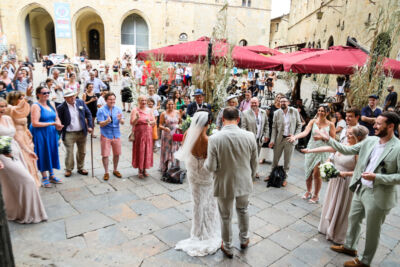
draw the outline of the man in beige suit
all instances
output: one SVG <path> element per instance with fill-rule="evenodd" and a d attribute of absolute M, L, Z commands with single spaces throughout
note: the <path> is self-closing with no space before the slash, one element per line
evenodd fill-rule
<path fill-rule="evenodd" d="M 221 131 L 213 135 L 209 138 L 208 145 L 207 158 L 204 164 L 204 168 L 213 173 L 214 179 L 214 195 L 218 200 L 218 205 L 221 218 L 221 228 L 222 242 L 221 249 L 228 258 L 233 258 L 232 239 L 232 227 L 231 222 L 233 210 L 233 202 L 236 201 L 236 209 L 238 218 L 239 230 L 239 236 L 242 250 L 247 248 L 249 243 L 249 236 L 248 232 L 249 224 L 248 206 L 249 200 L 249 195 L 252 191 L 253 185 L 252 179 L 256 174 L 258 159 L 257 145 L 253 134 L 238 127 L 239 119 L 239 113 L 237 109 L 232 107 L 226 107 L 223 112 L 223 127 Z"/>
<path fill-rule="evenodd" d="M 284 155 L 284 170 L 287 176 L 288 173 L 291 159 L 294 148 L 298 141 L 291 143 L 288 137 L 295 135 L 301 132 L 302 125 L 301 122 L 300 115 L 297 109 L 289 106 L 289 100 L 283 96 L 280 100 L 281 105 L 281 109 L 274 112 L 271 139 L 269 147 L 273 149 L 274 154 L 273 158 L 272 169 L 278 165 L 280 159 L 283 151 Z M 285 180 L 284 187 L 286 184 Z"/>
<path fill-rule="evenodd" d="M 241 124 L 241 128 L 248 131 L 253 133 L 256 140 L 257 146 L 258 155 L 259 155 L 263 142 L 268 142 L 269 138 L 269 126 L 268 119 L 267 115 L 265 111 L 259 108 L 259 102 L 258 98 L 254 97 L 250 101 L 251 109 L 247 110 L 242 113 Z M 260 178 L 257 172 L 256 174 L 256 178 Z"/>
<path fill-rule="evenodd" d="M 243 115 L 241 128 L 248 131 L 252 132 L 256 138 L 258 148 L 258 152 L 259 152 L 264 142 L 268 142 L 269 138 L 269 129 L 268 118 L 265 111 L 259 108 L 259 100 L 254 96 L 250 101 L 251 109 L 244 111 Z"/>

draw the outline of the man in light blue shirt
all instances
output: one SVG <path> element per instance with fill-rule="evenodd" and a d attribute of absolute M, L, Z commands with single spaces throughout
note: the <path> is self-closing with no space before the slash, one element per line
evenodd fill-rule
<path fill-rule="evenodd" d="M 90 78 L 87 82 L 93 84 L 94 90 L 94 92 L 98 98 L 99 98 L 101 94 L 101 90 L 107 88 L 106 84 L 103 83 L 100 79 L 95 77 L 95 74 L 92 70 L 89 74 Z"/>
<path fill-rule="evenodd" d="M 102 160 L 105 171 L 103 179 L 107 181 L 109 178 L 108 168 L 109 158 L 112 148 L 113 156 L 113 165 L 114 169 L 113 174 L 118 178 L 123 177 L 117 169 L 118 167 L 119 157 L 121 154 L 121 139 L 120 124 L 124 124 L 124 120 L 122 110 L 118 107 L 115 106 L 116 95 L 111 92 L 104 95 L 104 98 L 107 104 L 97 110 L 97 118 L 100 124 L 100 128 L 101 136 L 100 140 L 101 142 L 101 148 Z"/>

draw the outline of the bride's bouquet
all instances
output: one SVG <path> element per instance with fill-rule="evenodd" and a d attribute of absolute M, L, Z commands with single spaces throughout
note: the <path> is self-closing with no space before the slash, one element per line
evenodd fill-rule
<path fill-rule="evenodd" d="M 11 154 L 11 145 L 12 137 L 6 136 L 0 136 L 0 154 L 9 155 Z"/>
<path fill-rule="evenodd" d="M 189 128 L 191 124 L 192 120 L 193 119 L 189 116 L 188 115 L 186 119 L 182 121 L 181 126 L 180 124 L 179 128 L 182 132 L 183 135 Z M 217 131 L 215 122 L 214 124 L 212 122 L 207 131 L 207 135 L 209 136 L 213 134 Z"/>
<path fill-rule="evenodd" d="M 337 178 L 340 172 L 339 172 L 331 162 L 328 162 L 321 164 L 319 167 L 321 178 L 326 181 L 330 181 L 328 180 L 332 178 Z"/>

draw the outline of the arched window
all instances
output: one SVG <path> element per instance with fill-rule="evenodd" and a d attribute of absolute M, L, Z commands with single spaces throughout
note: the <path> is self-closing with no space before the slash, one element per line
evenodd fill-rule
<path fill-rule="evenodd" d="M 143 51 L 149 49 L 149 33 L 147 24 L 144 19 L 140 16 L 136 14 L 132 14 L 127 17 L 123 22 L 121 28 L 121 44 L 126 45 L 135 45 L 137 52 Z"/>
<path fill-rule="evenodd" d="M 242 46 L 247 46 L 248 42 L 244 39 L 243 39 L 239 41 L 239 45 Z"/>

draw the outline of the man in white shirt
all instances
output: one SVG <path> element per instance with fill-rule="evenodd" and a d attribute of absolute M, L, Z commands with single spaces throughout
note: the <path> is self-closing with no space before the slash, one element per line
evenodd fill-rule
<path fill-rule="evenodd" d="M 92 133 L 93 126 L 92 123 L 92 117 L 91 113 L 83 100 L 76 99 L 76 96 L 73 90 L 67 89 L 64 94 L 65 102 L 60 105 L 57 109 L 58 115 L 61 122 L 64 126 L 61 132 L 64 145 L 66 149 L 65 164 L 65 177 L 70 177 L 74 168 L 74 146 L 77 145 L 77 152 L 76 156 L 78 173 L 83 175 L 87 175 L 88 171 L 84 169 L 84 162 L 86 151 L 86 143 L 87 133 Z"/>
<path fill-rule="evenodd" d="M 393 112 L 385 112 L 378 116 L 374 125 L 375 132 L 375 136 L 370 136 L 363 141 L 352 146 L 347 146 L 339 143 L 331 138 L 324 132 L 320 132 L 320 138 L 325 141 L 337 151 L 345 155 L 358 155 L 358 159 L 349 188 L 350 190 L 354 192 L 349 215 L 349 224 L 344 245 L 335 245 L 330 247 L 334 251 L 356 257 L 352 261 L 345 262 L 344 267 L 354 266 L 359 267 L 370 266 L 378 246 L 380 237 L 381 227 L 390 211 L 397 203 L 397 190 L 395 185 L 400 184 L 400 140 L 394 136 L 394 131 L 398 127 L 400 120 L 399 116 Z M 361 224 L 364 218 L 366 218 L 366 234 L 365 247 L 363 252 L 358 258 L 357 253 L 358 242 L 361 232 Z"/>
<path fill-rule="evenodd" d="M 285 96 L 280 99 L 281 108 L 274 112 L 273 121 L 271 132 L 271 139 L 269 144 L 269 148 L 273 148 L 273 158 L 272 169 L 278 166 L 279 161 L 283 152 L 284 156 L 284 170 L 287 176 L 289 169 L 292 155 L 294 148 L 298 141 L 290 142 L 289 137 L 293 136 L 301 132 L 302 125 L 300 116 L 299 112 L 297 108 L 289 107 L 289 101 Z M 286 186 L 286 179 L 282 186 Z M 266 181 L 270 180 L 268 176 L 265 180 Z"/>
<path fill-rule="evenodd" d="M 175 72 L 176 76 L 175 78 L 176 82 L 176 85 L 179 85 L 183 79 L 184 72 L 181 66 L 181 64 L 179 64 L 178 63 L 177 68 Z"/>

